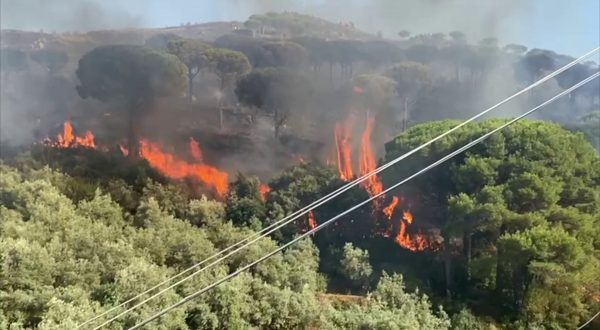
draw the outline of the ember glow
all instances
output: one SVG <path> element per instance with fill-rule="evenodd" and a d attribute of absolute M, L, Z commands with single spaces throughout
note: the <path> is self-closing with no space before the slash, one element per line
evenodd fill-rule
<path fill-rule="evenodd" d="M 308 212 L 308 224 L 309 230 L 311 230 L 317 227 L 317 224 L 315 216 L 312 210 Z"/>
<path fill-rule="evenodd" d="M 398 197 L 397 196 L 393 196 L 392 202 L 386 207 L 383 210 L 384 215 L 386 216 L 388 220 L 391 220 L 395 209 L 398 205 L 400 201 Z"/>
<path fill-rule="evenodd" d="M 158 143 L 154 143 L 144 139 L 140 141 L 140 156 L 148 161 L 151 166 L 169 178 L 176 179 L 192 178 L 197 180 L 209 187 L 214 189 L 219 196 L 224 196 L 228 189 L 228 174 L 216 168 L 203 163 L 192 164 L 187 162 L 172 154 L 165 152 Z"/>
<path fill-rule="evenodd" d="M 49 146 L 61 148 L 68 148 L 81 147 L 94 149 L 96 148 L 95 139 L 93 133 L 89 130 L 85 132 L 84 136 L 77 136 L 74 134 L 72 125 L 70 121 L 66 121 L 63 125 L 63 133 L 57 135 L 57 141 L 51 141 L 50 139 L 46 139 L 44 143 Z"/>
<path fill-rule="evenodd" d="M 261 197 L 263 201 L 267 201 L 266 200 L 271 189 L 268 185 L 264 184 L 261 184 L 259 188 L 259 190 Z"/>

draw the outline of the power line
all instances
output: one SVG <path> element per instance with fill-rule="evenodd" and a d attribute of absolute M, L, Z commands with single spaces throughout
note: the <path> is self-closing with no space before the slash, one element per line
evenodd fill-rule
<path fill-rule="evenodd" d="M 370 177 L 386 169 L 464 126 L 506 103 L 538 86 L 580 62 L 599 51 L 600 47 L 597 47 L 573 61 L 558 69 L 516 93 L 443 133 L 412 150 L 347 184 L 329 194 L 282 219 L 266 227 L 260 231 L 237 243 L 220 251 L 183 271 L 145 291 L 79 325 L 78 328 L 95 320 L 109 313 L 174 280 L 214 259 L 225 253 L 228 253 L 206 266 L 194 272 L 182 279 L 174 283 L 113 317 L 93 329 L 98 329 L 106 325 L 178 285 L 186 281 L 199 273 L 208 269 L 264 237 L 272 233 L 309 212 L 364 181 Z"/>
<path fill-rule="evenodd" d="M 329 219 L 318 226 L 295 238 L 289 242 L 263 256 L 257 260 L 216 281 L 196 292 L 184 298 L 178 302 L 164 309 L 138 324 L 128 329 L 130 330 L 137 329 L 165 314 L 171 310 L 184 304 L 205 292 L 210 290 L 230 279 L 238 275 L 242 272 L 265 260 L 302 239 L 318 231 L 343 216 L 382 196 L 388 192 L 441 164 L 484 140 L 493 134 L 518 121 L 563 96 L 568 94 L 592 80 L 598 77 L 600 73 L 596 73 L 575 85 L 565 90 L 548 100 L 523 114 L 509 121 L 495 129 L 474 140 L 440 159 L 405 179 L 339 214 Z"/>
<path fill-rule="evenodd" d="M 576 330 L 580 330 L 587 326 L 589 324 L 597 317 L 600 315 L 600 311 L 599 311 L 586 322 L 577 328 Z"/>

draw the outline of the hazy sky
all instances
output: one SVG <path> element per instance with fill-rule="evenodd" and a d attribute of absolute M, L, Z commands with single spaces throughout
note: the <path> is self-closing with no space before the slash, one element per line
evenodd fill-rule
<path fill-rule="evenodd" d="M 458 29 L 464 31 L 473 40 L 488 36 L 498 37 L 503 43 L 512 42 L 525 44 L 530 47 L 546 48 L 573 55 L 578 55 L 600 44 L 600 1 L 596 0 L 328 0 L 119 0 L 1 0 L 0 24 L 2 28 L 15 28 L 31 30 L 60 31 L 84 31 L 98 29 L 130 27 L 160 27 L 178 25 L 183 22 L 205 22 L 223 20 L 244 20 L 253 13 L 288 10 L 312 14 L 335 21 L 354 21 L 359 28 L 372 32 L 381 31 L 390 37 L 404 28 L 414 33 L 435 32 L 447 32 Z"/>

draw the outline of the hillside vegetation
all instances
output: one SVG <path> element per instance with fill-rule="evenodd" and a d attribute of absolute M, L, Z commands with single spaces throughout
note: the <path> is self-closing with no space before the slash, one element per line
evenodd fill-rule
<path fill-rule="evenodd" d="M 294 12 L 254 14 L 245 22 L 187 23 L 177 27 L 54 34 L 1 30 L 0 213 L 0 329 L 70 329 L 248 237 L 424 143 L 575 59 L 547 50 L 503 43 L 492 37 L 474 41 L 461 32 L 413 35 L 407 30 L 386 38 L 362 32 L 349 23 L 335 23 Z M 301 235 L 306 238 L 147 325 L 153 329 L 574 329 L 600 310 L 600 99 L 597 79 L 432 170 L 344 216 L 315 234 L 308 231 L 506 122 L 508 117 L 523 113 L 599 71 L 596 62 L 583 62 L 476 122 L 467 125 L 340 195 L 205 271 L 111 323 L 109 329 L 128 328 Z M 105 316 L 88 325 L 91 329 L 109 318 Z M 599 318 L 589 328 L 600 327 Z"/>

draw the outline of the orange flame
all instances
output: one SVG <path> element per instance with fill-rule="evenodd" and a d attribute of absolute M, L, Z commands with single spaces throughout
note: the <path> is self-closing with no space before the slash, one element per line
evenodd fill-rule
<path fill-rule="evenodd" d="M 119 148 L 121 152 L 123 155 L 123 156 L 127 157 L 129 153 L 129 152 L 128 148 L 124 145 L 123 144 L 119 144 Z"/>
<path fill-rule="evenodd" d="M 271 189 L 268 185 L 264 184 L 261 184 L 259 188 L 259 191 L 261 195 L 262 200 L 265 202 Z"/>
<path fill-rule="evenodd" d="M 73 133 L 73 129 L 71 124 L 70 121 L 66 121 L 63 125 L 63 135 L 59 134 L 58 137 L 58 145 L 61 147 L 67 148 L 71 146 L 71 144 L 75 141 L 75 137 Z"/>
<path fill-rule="evenodd" d="M 400 228 L 398 234 L 396 235 L 395 242 L 401 246 L 412 251 L 422 251 L 427 249 L 434 248 L 430 245 L 426 236 L 420 232 L 416 234 L 412 237 L 407 231 L 407 226 L 413 223 L 413 214 L 409 211 L 403 211 L 403 219 L 400 220 Z"/>
<path fill-rule="evenodd" d="M 383 213 L 384 213 L 388 220 L 391 220 L 394 210 L 398 205 L 400 200 L 399 199 L 397 196 L 393 196 L 392 202 L 389 205 L 383 209 Z"/>
<path fill-rule="evenodd" d="M 196 164 L 190 164 L 179 158 L 162 150 L 159 144 L 144 139 L 140 141 L 140 155 L 150 163 L 150 165 L 166 176 L 173 179 L 182 179 L 188 177 L 193 178 L 201 182 L 214 189 L 219 196 L 223 196 L 228 190 L 228 174 L 213 167 L 202 163 Z"/>
<path fill-rule="evenodd" d="M 337 160 L 338 170 L 341 178 L 345 181 L 350 181 L 354 176 L 352 166 L 351 143 L 351 136 L 353 123 L 352 116 L 344 123 L 336 123 L 335 128 L 335 140 L 336 144 Z"/>
<path fill-rule="evenodd" d="M 67 148 L 82 147 L 96 149 L 95 138 L 92 132 L 88 130 L 83 136 L 77 136 L 73 133 L 73 129 L 72 125 L 70 121 L 66 121 L 63 125 L 63 134 L 58 134 L 56 143 L 49 140 L 45 143 L 54 147 L 63 148 Z"/>
<path fill-rule="evenodd" d="M 308 212 L 308 222 L 309 230 L 310 230 L 314 229 L 317 225 L 316 219 L 312 210 Z"/>
<path fill-rule="evenodd" d="M 408 226 L 412 225 L 414 220 L 412 213 L 408 210 L 402 211 L 402 217 L 399 221 L 399 231 L 394 236 L 392 222 L 390 221 L 388 228 L 379 233 L 384 237 L 394 237 L 395 242 L 401 246 L 412 251 L 421 251 L 429 249 L 437 249 L 436 241 L 429 242 L 429 237 L 423 233 L 411 234 L 408 231 Z M 346 121 L 336 123 L 335 128 L 335 141 L 338 170 L 341 178 L 346 181 L 351 180 L 354 176 L 352 169 L 352 152 L 351 142 L 353 119 L 352 114 Z M 362 134 L 361 139 L 359 161 L 359 173 L 362 177 L 375 170 L 377 166 L 376 157 L 372 144 L 372 136 L 375 126 L 375 118 L 368 115 L 365 129 Z M 401 199 L 397 196 L 393 196 L 389 205 L 383 208 L 381 197 L 373 202 L 373 214 L 381 210 L 387 219 L 392 221 L 395 210 L 401 204 Z M 372 175 L 360 184 L 371 196 L 379 195 L 384 189 L 383 183 L 377 175 Z M 309 212 L 309 226 L 313 227 L 314 215 Z M 357 87 L 353 91 L 358 94 L 364 91 Z M 327 164 L 331 163 L 328 159 Z"/>
<path fill-rule="evenodd" d="M 199 142 L 192 137 L 190 138 L 189 147 L 189 151 L 195 161 L 200 162 L 204 161 L 203 160 L 203 156 L 202 152 L 200 148 Z"/>
<path fill-rule="evenodd" d="M 365 175 L 375 170 L 377 166 L 375 155 L 371 143 L 371 137 L 375 122 L 374 117 L 367 117 L 367 125 L 361 139 L 361 151 L 359 167 L 361 176 Z M 377 175 L 372 175 L 360 184 L 368 191 L 370 197 L 383 192 L 383 184 Z"/>
<path fill-rule="evenodd" d="M 403 218 L 408 224 L 412 224 L 413 220 L 413 216 L 411 212 L 409 211 L 404 211 L 403 214 Z"/>

